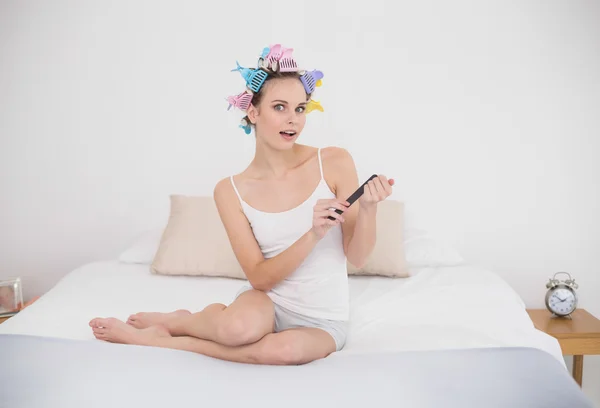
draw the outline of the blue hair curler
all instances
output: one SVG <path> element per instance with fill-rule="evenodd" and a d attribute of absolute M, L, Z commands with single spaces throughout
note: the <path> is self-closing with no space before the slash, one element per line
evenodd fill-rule
<path fill-rule="evenodd" d="M 245 68 L 241 67 L 237 61 L 236 62 L 237 67 L 231 71 L 240 71 L 241 75 L 245 79 L 247 87 L 257 94 L 261 88 L 268 76 L 267 72 L 261 69 L 254 69 Z"/>
<path fill-rule="evenodd" d="M 240 122 L 243 123 L 238 126 L 243 129 L 246 134 L 250 134 L 251 132 L 251 128 L 250 123 L 249 123 L 244 119 Z"/>
<path fill-rule="evenodd" d="M 265 47 L 259 57 L 258 61 L 257 68 L 261 68 L 267 70 L 269 69 L 269 66 L 268 61 L 265 60 L 270 51 L 270 47 Z"/>
<path fill-rule="evenodd" d="M 265 59 L 269 53 L 270 51 L 270 47 L 264 47 L 262 52 L 260 58 Z"/>

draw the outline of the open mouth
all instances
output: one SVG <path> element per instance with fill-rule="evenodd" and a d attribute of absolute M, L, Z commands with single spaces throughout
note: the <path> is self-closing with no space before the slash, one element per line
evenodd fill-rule
<path fill-rule="evenodd" d="M 281 136 L 287 139 L 292 139 L 294 136 L 295 138 L 296 132 L 294 131 L 284 131 L 280 132 L 280 134 Z"/>

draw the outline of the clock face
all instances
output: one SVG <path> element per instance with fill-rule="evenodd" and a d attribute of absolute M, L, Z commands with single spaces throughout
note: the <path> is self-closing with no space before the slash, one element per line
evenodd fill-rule
<path fill-rule="evenodd" d="M 571 290 L 563 288 L 556 288 L 550 295 L 548 299 L 548 303 L 551 310 L 555 313 L 559 315 L 566 315 L 570 313 L 575 309 L 575 305 L 576 301 L 574 294 Z"/>

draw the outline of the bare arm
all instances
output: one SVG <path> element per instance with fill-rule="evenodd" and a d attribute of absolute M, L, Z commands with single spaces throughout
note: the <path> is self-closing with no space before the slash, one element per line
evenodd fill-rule
<path fill-rule="evenodd" d="M 254 265 L 250 264 L 244 269 L 251 284 L 256 289 L 264 291 L 268 291 L 298 268 L 312 250 L 319 240 L 316 234 L 310 230 L 288 248 L 276 256 L 265 260 L 265 259 Z M 243 254 L 239 259 L 244 259 Z"/>
<path fill-rule="evenodd" d="M 264 291 L 268 291 L 299 267 L 321 238 L 320 229 L 312 228 L 303 235 L 291 246 L 276 256 L 268 259 L 264 258 L 247 219 L 239 205 L 239 201 L 228 179 L 224 179 L 217 184 L 214 191 L 214 198 L 218 211 L 236 257 L 245 274 L 253 288 Z M 330 221 L 329 225 L 335 225 L 336 222 Z"/>
<path fill-rule="evenodd" d="M 373 250 L 376 242 L 376 225 L 377 203 L 391 194 L 391 187 L 383 187 L 388 183 L 384 176 L 379 176 L 368 184 L 362 197 L 343 214 L 346 221 L 342 224 L 344 249 L 348 261 L 357 268 L 362 267 Z M 360 186 L 355 164 L 351 155 L 345 149 L 337 148 L 330 148 L 333 149 L 329 166 L 335 175 L 336 195 L 341 199 L 346 199 Z"/>
<path fill-rule="evenodd" d="M 376 243 L 376 208 L 372 209 L 368 209 L 359 207 L 355 222 L 354 230 L 352 236 L 347 242 L 345 247 L 347 259 L 358 268 L 362 267 L 371 253 Z"/>

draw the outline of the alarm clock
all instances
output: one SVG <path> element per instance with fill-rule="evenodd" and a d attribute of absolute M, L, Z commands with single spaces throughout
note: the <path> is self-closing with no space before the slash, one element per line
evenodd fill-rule
<path fill-rule="evenodd" d="M 568 272 L 556 272 L 546 285 L 548 289 L 545 299 L 545 305 L 550 312 L 559 317 L 569 317 L 576 309 L 578 301 L 578 297 L 575 289 L 577 289 L 578 285 Z M 555 278 L 559 274 L 566 274 L 569 278 L 562 281 Z"/>

